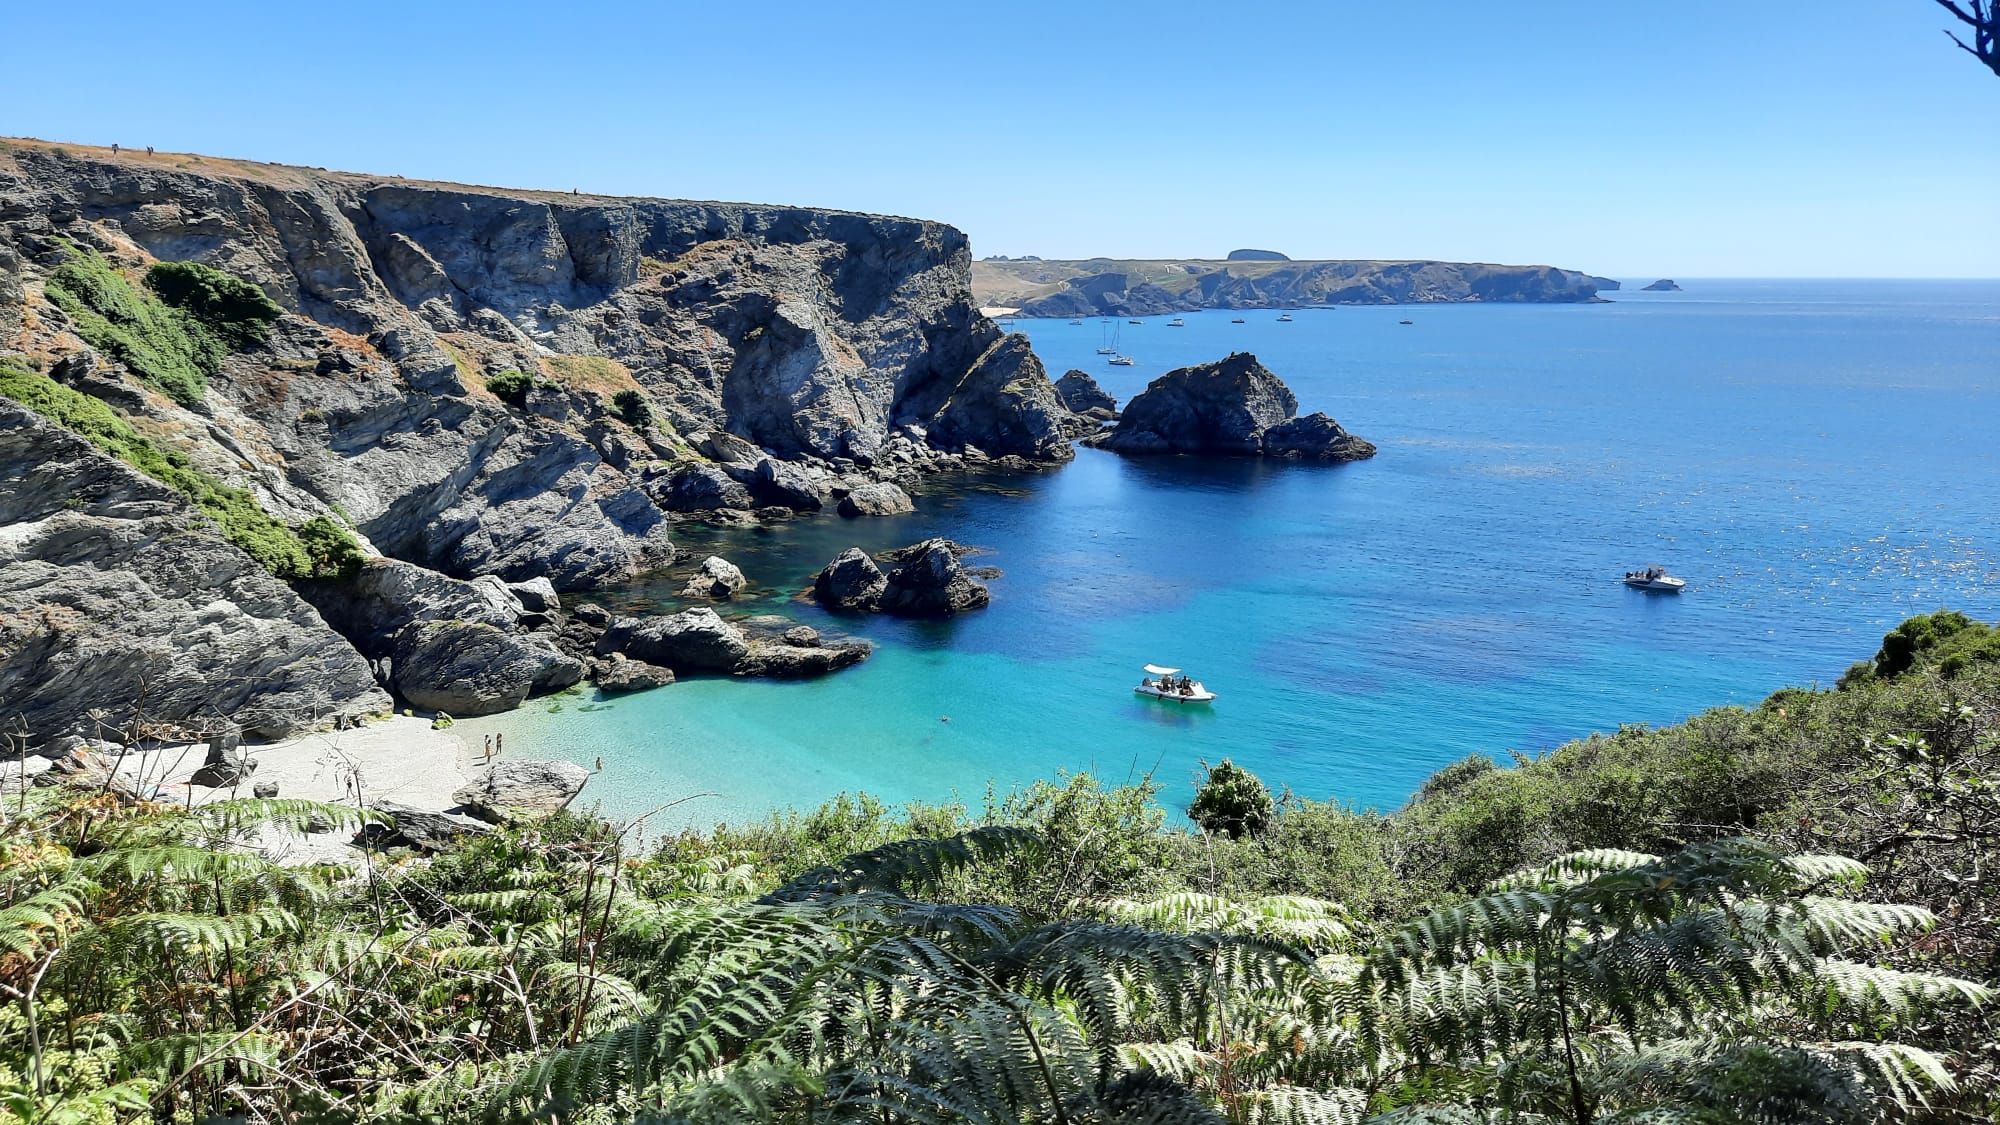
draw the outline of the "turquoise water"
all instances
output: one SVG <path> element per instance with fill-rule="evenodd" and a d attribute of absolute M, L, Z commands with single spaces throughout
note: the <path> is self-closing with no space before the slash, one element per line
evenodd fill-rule
<path fill-rule="evenodd" d="M 462 725 L 468 734 L 506 730 L 509 753 L 606 762 L 591 792 L 609 812 L 634 813 L 699 793 L 655 823 L 730 821 L 863 788 L 892 801 L 966 799 L 1070 768 L 1121 780 L 1152 772 L 1184 803 L 1199 761 L 1229 757 L 1298 794 L 1385 808 L 1400 805 L 1431 770 L 1468 753 L 1534 752 L 1624 722 L 1668 723 L 1715 704 L 1752 702 L 1784 684 L 1829 683 L 1903 616 L 1945 606 L 2000 619 L 2000 282 L 1685 282 L 1686 293 L 1621 293 L 1611 305 L 1351 307 L 1294 314 L 1208 312 L 1120 327 L 1135 368 L 1105 365 L 1098 322 L 1020 321 L 1053 375 L 1080 366 L 1123 400 L 1169 368 L 1250 349 L 1297 391 L 1303 412 L 1322 408 L 1382 449 L 1374 461 L 1331 467 L 1184 459 L 1131 461 L 1087 450 L 1060 472 L 947 483 L 920 497 L 917 515 L 873 522 L 817 517 L 751 529 L 684 532 L 684 548 L 731 557 L 759 587 L 746 612 L 774 612 L 874 639 L 878 653 L 860 667 L 811 684 L 698 680 L 598 705 L 581 699 Z M 843 547 L 887 548 L 935 533 L 980 546 L 1000 570 L 990 609 L 945 624 L 835 619 L 794 596 Z M 1186 709 L 1133 696 L 1139 664 L 1181 664 L 1222 694 L 1211 709 Z M 1679 598 L 1630 592 L 1616 581 L 1625 570 L 1657 561 L 1691 583 Z M 607 594 L 620 605 L 673 607 L 670 581 Z"/>

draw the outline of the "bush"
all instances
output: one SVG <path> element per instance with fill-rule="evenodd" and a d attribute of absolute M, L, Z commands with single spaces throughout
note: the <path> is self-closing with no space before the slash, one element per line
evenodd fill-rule
<path fill-rule="evenodd" d="M 149 269 L 145 283 L 166 303 L 191 315 L 218 337 L 232 351 L 247 351 L 267 343 L 270 327 L 284 311 L 254 284 L 196 262 L 162 262 Z"/>
<path fill-rule="evenodd" d="M 72 318 L 78 335 L 92 346 L 126 366 L 140 380 L 157 388 L 184 406 L 194 407 L 204 399 L 209 377 L 218 371 L 229 350 L 219 337 L 203 329 L 194 315 L 170 306 L 124 279 L 101 254 L 75 247 L 70 258 L 50 276 L 45 290 L 50 300 Z"/>
<path fill-rule="evenodd" d="M 1269 825 L 1274 811 L 1274 803 L 1268 788 L 1251 772 L 1236 766 L 1225 757 L 1220 764 L 1208 769 L 1206 779 L 1199 788 L 1186 814 L 1207 832 L 1226 834 L 1231 840 L 1259 833 Z"/>
<path fill-rule="evenodd" d="M 489 391 L 502 400 L 517 406 L 524 405 L 527 393 L 534 385 L 533 377 L 519 370 L 508 369 L 489 377 L 486 384 Z"/>
<path fill-rule="evenodd" d="M 628 425 L 636 429 L 649 425 L 653 417 L 650 405 L 638 390 L 626 389 L 617 392 L 612 399 L 612 406 L 615 414 Z"/>
<path fill-rule="evenodd" d="M 297 532 L 264 511 L 249 491 L 229 485 L 195 467 L 183 452 L 159 448 L 103 402 L 63 386 L 46 377 L 0 363 L 0 392 L 186 496 L 199 511 L 215 522 L 226 540 L 243 550 L 271 574 L 286 579 L 334 575 L 359 562 L 361 549 L 350 533 L 326 517 L 317 517 Z"/>
<path fill-rule="evenodd" d="M 308 520 L 298 528 L 297 535 L 311 561 L 311 576 L 321 578 L 346 578 L 355 575 L 367 557 L 359 542 L 349 529 L 329 516 L 321 515 Z"/>
<path fill-rule="evenodd" d="M 1954 611 L 1942 611 L 1911 617 L 1886 634 L 1875 658 L 1855 665 L 1841 678 L 1840 687 L 1848 687 L 1872 679 L 1892 679 L 1919 667 L 1931 667 L 1949 679 L 1977 663 L 2000 663 L 2000 630 Z"/>

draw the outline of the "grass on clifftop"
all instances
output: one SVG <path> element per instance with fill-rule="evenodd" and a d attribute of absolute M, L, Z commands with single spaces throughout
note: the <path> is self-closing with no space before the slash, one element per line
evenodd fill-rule
<path fill-rule="evenodd" d="M 149 269 L 142 289 L 125 278 L 102 256 L 86 248 L 72 247 L 72 257 L 50 276 L 45 290 L 50 300 L 70 316 L 84 340 L 125 365 L 142 380 L 190 408 L 204 399 L 208 382 L 229 354 L 262 345 L 282 310 L 255 286 L 210 267 L 190 262 L 163 262 Z"/>
<path fill-rule="evenodd" d="M 88 440 L 101 449 L 182 493 L 220 528 L 224 538 L 250 555 L 260 566 L 279 578 L 334 577 L 353 573 L 364 557 L 358 542 L 348 529 L 327 516 L 316 516 L 295 530 L 265 512 L 249 491 L 229 485 L 192 465 L 184 453 L 157 446 L 101 401 L 61 385 L 48 378 L 0 362 L 0 393 Z"/>

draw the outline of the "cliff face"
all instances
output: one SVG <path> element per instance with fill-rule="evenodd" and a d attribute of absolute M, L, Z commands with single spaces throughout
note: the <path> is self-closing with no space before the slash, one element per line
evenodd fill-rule
<path fill-rule="evenodd" d="M 973 272 L 975 290 L 982 305 L 1018 308 L 1018 315 L 1034 317 L 1138 316 L 1209 309 L 1290 308 L 1308 305 L 1455 302 L 1565 303 L 1596 301 L 1598 292 L 1617 289 L 1618 282 L 1553 267 L 1419 261 L 1344 261 L 1300 262 L 1238 259 L 1233 252 L 1229 261 L 1186 260 L 978 262 Z"/>
<path fill-rule="evenodd" d="M 156 156 L 0 141 L 0 358 L 10 354 L 113 406 L 152 439 L 292 524 L 332 513 L 376 552 L 459 577 L 544 578 L 574 590 L 672 561 L 668 518 L 655 501 L 665 481 L 720 447 L 759 446 L 748 463 L 781 478 L 787 462 L 834 487 L 1012 455 L 1017 464 L 1065 460 L 1067 445 L 1038 440 L 1053 393 L 1039 367 L 988 378 L 1002 335 L 971 301 L 967 239 L 941 223 L 811 209 L 506 191 L 164 154 Z M 265 344 L 228 357 L 187 406 L 85 340 L 87 326 L 48 297 L 50 274 L 90 251 L 133 280 L 155 261 L 192 260 L 251 282 L 283 308 Z M 523 373 L 506 401 L 486 386 L 501 372 Z M 0 439 L 0 461 L 26 454 Z"/>

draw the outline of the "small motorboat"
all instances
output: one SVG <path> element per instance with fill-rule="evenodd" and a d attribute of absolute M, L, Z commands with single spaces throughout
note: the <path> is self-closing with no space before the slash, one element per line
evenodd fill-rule
<path fill-rule="evenodd" d="M 1185 327 L 1185 322 L 1181 316 L 1176 316 L 1167 322 L 1166 326 L 1173 327 Z"/>
<path fill-rule="evenodd" d="M 1669 575 L 1661 566 L 1650 566 L 1644 570 L 1628 572 L 1621 581 L 1630 588 L 1653 592 L 1680 593 L 1685 589 L 1686 583 L 1683 579 Z"/>
<path fill-rule="evenodd" d="M 1294 317 L 1289 313 L 1285 313 L 1276 319 L 1278 322 L 1283 323 L 1294 322 Z"/>
<path fill-rule="evenodd" d="M 1415 322 L 1413 320 L 1406 319 L 1398 321 L 1400 325 L 1411 325 Z"/>
<path fill-rule="evenodd" d="M 1143 324 L 1143 320 L 1135 318 L 1127 321 L 1128 324 L 1137 325 Z"/>
<path fill-rule="evenodd" d="M 1246 323 L 1245 318 L 1232 318 L 1231 323 L 1236 324 L 1241 324 Z"/>
<path fill-rule="evenodd" d="M 1136 362 L 1134 358 L 1122 355 L 1115 355 L 1108 360 L 1109 365 L 1122 366 L 1133 366 Z"/>
<path fill-rule="evenodd" d="M 1146 664 L 1142 668 L 1146 674 L 1135 688 L 1135 693 L 1167 701 L 1181 703 L 1207 703 L 1217 698 L 1216 693 L 1207 690 L 1203 684 L 1180 674 L 1182 669 Z"/>
<path fill-rule="evenodd" d="M 1074 319 L 1067 322 L 1073 326 L 1081 326 L 1084 322 L 1079 319 Z"/>

